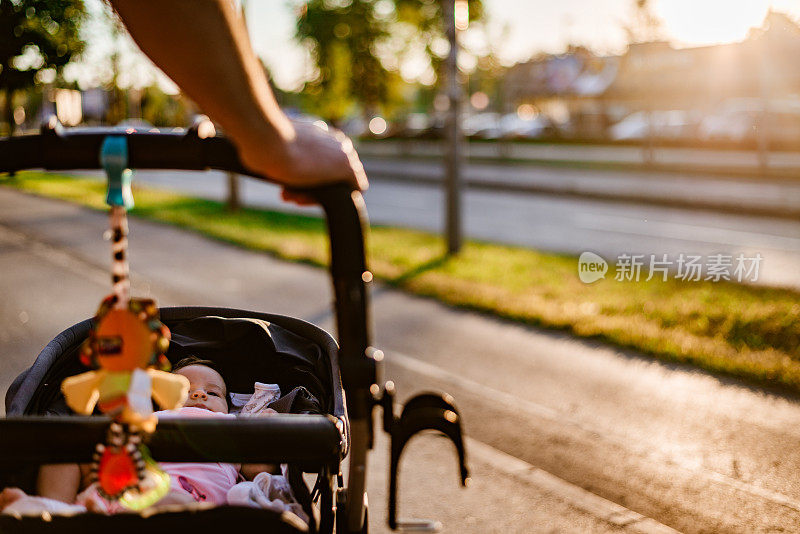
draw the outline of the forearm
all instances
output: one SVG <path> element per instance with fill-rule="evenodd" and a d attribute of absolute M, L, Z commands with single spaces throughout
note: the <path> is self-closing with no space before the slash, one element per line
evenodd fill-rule
<path fill-rule="evenodd" d="M 292 124 L 280 109 L 268 85 L 265 73 L 250 45 L 244 22 L 231 0 L 110 0 L 141 49 L 207 113 L 222 126 L 235 143 L 244 166 L 288 187 L 300 188 L 340 182 L 362 190 L 367 188 L 367 179 L 362 165 L 351 142 L 341 132 L 330 132 L 308 124 Z M 300 196 L 285 196 L 300 201 Z"/>
<path fill-rule="evenodd" d="M 140 48 L 207 113 L 215 120 L 235 139 L 249 137 L 256 131 L 267 147 L 275 147 L 293 136 L 293 127 L 278 106 L 267 82 L 266 76 L 250 44 L 244 22 L 231 0 L 110 0 Z"/>

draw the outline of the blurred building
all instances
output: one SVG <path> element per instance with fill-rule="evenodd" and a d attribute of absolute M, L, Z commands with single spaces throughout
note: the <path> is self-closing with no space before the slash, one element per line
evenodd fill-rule
<path fill-rule="evenodd" d="M 525 104 L 530 104 L 545 113 L 557 123 L 579 123 L 582 130 L 580 134 L 588 136 L 602 133 L 607 126 L 607 106 L 602 97 L 617 78 L 621 62 L 621 57 L 599 57 L 582 47 L 570 48 L 566 54 L 555 56 L 541 56 L 530 61 L 518 64 L 510 68 L 505 77 L 504 84 L 504 101 L 509 111 L 516 109 Z M 582 117 L 578 122 L 575 117 Z"/>
<path fill-rule="evenodd" d="M 727 98 L 759 98 L 766 95 L 773 99 L 800 94 L 800 28 L 784 14 L 770 12 L 761 28 L 752 30 L 748 39 L 739 43 L 695 48 L 675 49 L 663 42 L 633 44 L 621 59 L 619 74 L 603 96 L 608 102 L 618 102 L 637 109 L 652 107 L 659 109 L 684 109 L 714 107 Z"/>
<path fill-rule="evenodd" d="M 760 28 L 752 29 L 747 39 L 741 42 L 722 45 L 677 49 L 666 42 L 651 42 L 631 44 L 624 55 L 617 57 L 598 57 L 583 49 L 574 49 L 562 56 L 544 56 L 511 67 L 505 81 L 505 96 L 510 108 L 530 103 L 544 112 L 562 114 L 574 134 L 580 136 L 601 136 L 609 124 L 630 113 L 677 110 L 700 114 L 709 113 L 731 99 L 774 101 L 779 109 L 792 99 L 800 100 L 800 27 L 785 14 L 770 11 Z"/>

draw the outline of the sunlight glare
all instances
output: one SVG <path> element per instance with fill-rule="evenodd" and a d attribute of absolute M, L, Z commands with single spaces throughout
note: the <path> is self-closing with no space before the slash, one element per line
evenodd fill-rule
<path fill-rule="evenodd" d="M 670 36 L 683 44 L 692 45 L 699 45 L 734 42 L 743 40 L 747 35 L 750 28 L 761 25 L 769 9 L 770 0 L 660 0 L 655 7 L 656 14 L 663 20 L 666 30 Z"/>

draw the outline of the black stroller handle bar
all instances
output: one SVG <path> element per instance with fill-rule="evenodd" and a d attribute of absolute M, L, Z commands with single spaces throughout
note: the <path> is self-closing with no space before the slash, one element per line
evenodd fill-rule
<path fill-rule="evenodd" d="M 169 169 L 198 170 L 215 169 L 235 172 L 276 183 L 273 179 L 246 169 L 240 161 L 236 148 L 227 138 L 217 135 L 207 118 L 200 116 L 189 129 L 178 128 L 162 131 L 156 128 L 147 131 L 140 128 L 110 127 L 96 127 L 64 128 L 53 115 L 42 124 L 40 134 L 5 137 L 0 143 L 0 171 L 7 172 L 36 168 L 51 170 L 86 169 L 101 169 L 100 153 L 103 142 L 108 135 L 123 136 L 127 138 L 129 167 L 133 169 Z"/>
<path fill-rule="evenodd" d="M 360 524 L 364 517 L 362 496 L 365 489 L 366 453 L 372 442 L 372 423 L 373 393 L 369 390 L 378 380 L 377 361 L 371 356 L 366 283 L 373 278 L 365 266 L 364 230 L 367 224 L 366 211 L 361 193 L 346 184 L 332 184 L 298 190 L 318 201 L 324 208 L 331 248 L 330 270 L 334 289 L 339 352 L 339 361 L 351 430 L 350 453 L 348 523 L 353 526 Z M 224 137 L 216 135 L 199 120 L 190 129 L 164 132 L 119 128 L 63 128 L 54 116 L 43 124 L 41 133 L 0 139 L 0 173 L 39 168 L 50 170 L 85 169 L 101 169 L 100 155 L 103 142 L 109 136 L 125 136 L 128 149 L 128 166 L 133 169 L 167 169 L 200 170 L 214 169 L 233 172 L 275 183 L 270 177 L 261 175 L 244 167 L 232 142 Z"/>
<path fill-rule="evenodd" d="M 147 447 L 159 461 L 204 462 L 213 457 L 216 461 L 233 463 L 296 462 L 308 467 L 334 466 L 339 462 L 341 451 L 341 438 L 334 418 L 321 415 L 276 414 L 268 418 L 226 419 L 165 419 L 159 422 L 157 432 L 150 436 Z M 91 461 L 95 445 L 104 441 L 110 420 L 105 417 L 44 417 L 26 416 L 5 419 L 3 423 L 4 439 L 0 441 L 0 468 L 17 466 L 21 463 L 33 464 L 56 463 L 87 463 Z M 59 445 L 55 448 L 50 440 L 41 438 L 47 435 L 57 435 Z"/>

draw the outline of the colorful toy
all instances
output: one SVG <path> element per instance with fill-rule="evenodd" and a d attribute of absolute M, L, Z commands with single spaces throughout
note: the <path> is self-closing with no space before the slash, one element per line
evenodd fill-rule
<path fill-rule="evenodd" d="M 172 409 L 182 406 L 186 399 L 189 385 L 185 377 L 167 372 L 170 366 L 164 354 L 168 348 L 170 336 L 168 328 L 160 322 L 155 301 L 148 299 L 131 299 L 127 249 L 127 209 L 134 205 L 130 185 L 131 172 L 127 167 L 127 142 L 124 136 L 109 136 L 104 143 L 101 158 L 108 176 L 107 202 L 111 207 L 110 221 L 113 253 L 112 272 L 113 293 L 102 301 L 95 317 L 92 331 L 81 349 L 80 359 L 83 365 L 97 369 L 64 379 L 62 387 L 68 406 L 77 413 L 88 415 L 96 408 L 113 419 L 104 444 L 97 445 L 92 472 L 101 495 L 109 500 L 118 500 L 129 508 L 138 509 L 148 506 L 163 496 L 169 488 L 169 478 L 149 457 L 142 438 L 154 431 L 157 421 L 152 409 L 152 399 L 163 409 Z"/>

